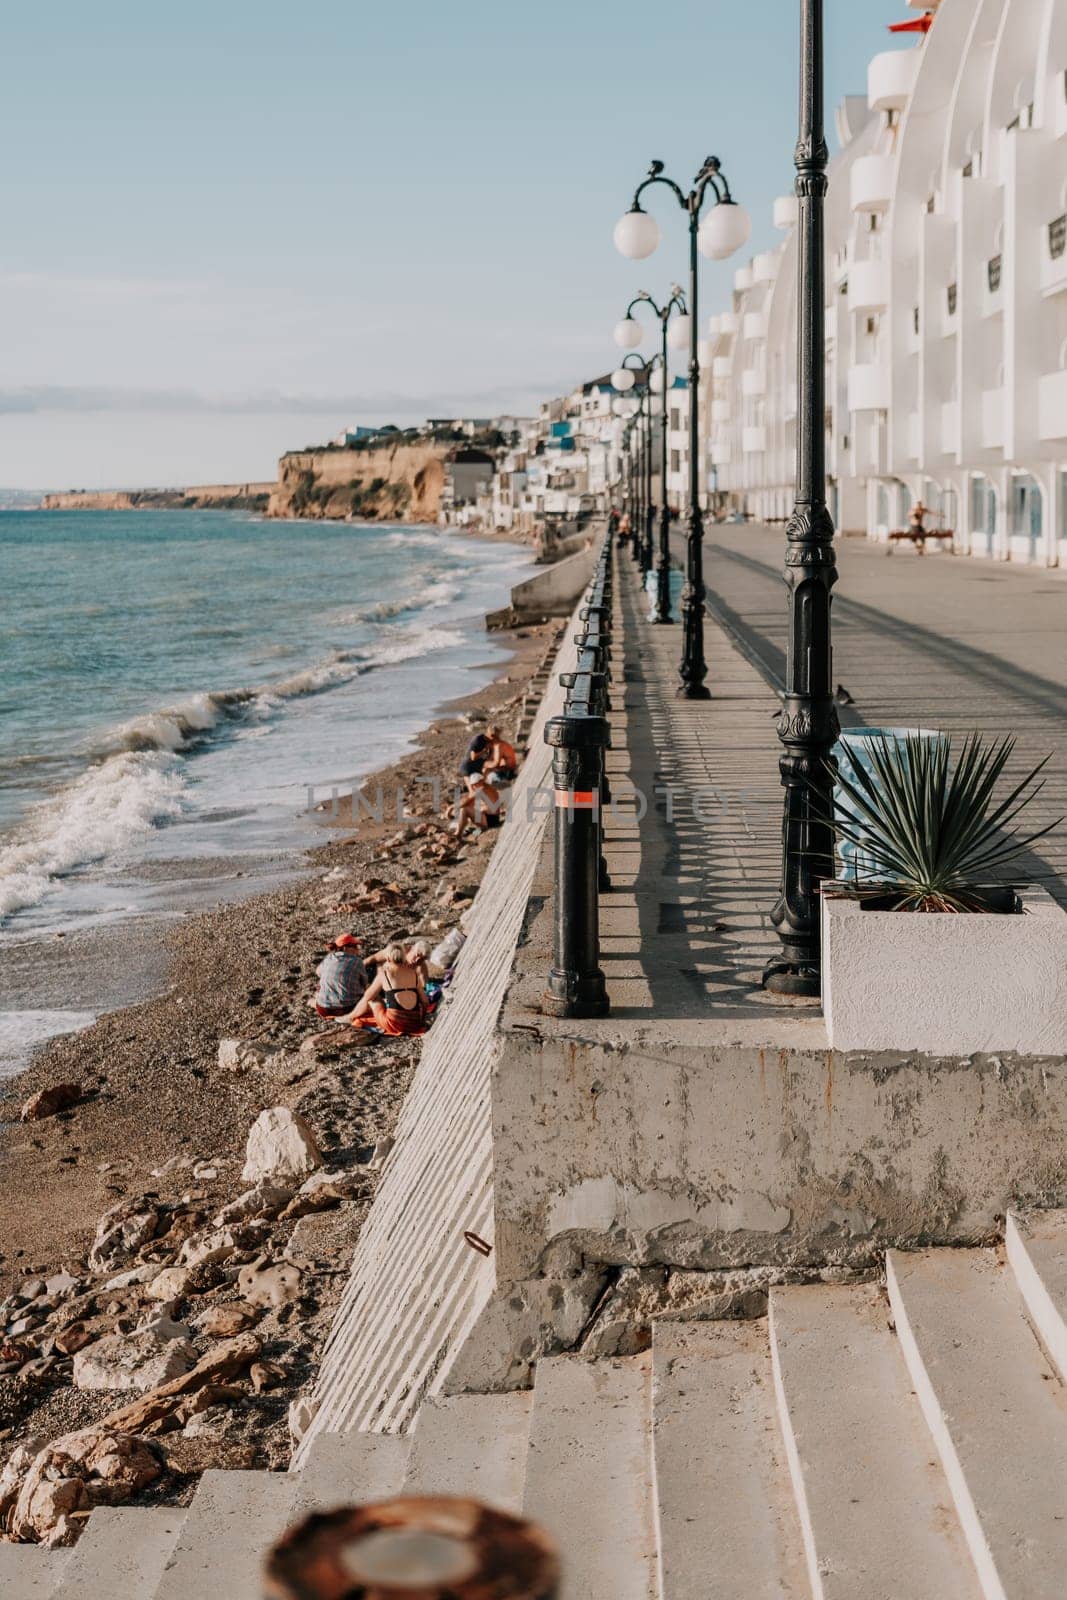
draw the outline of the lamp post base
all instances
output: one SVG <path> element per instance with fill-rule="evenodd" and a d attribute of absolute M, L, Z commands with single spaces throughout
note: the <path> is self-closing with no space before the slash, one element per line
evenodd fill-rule
<path fill-rule="evenodd" d="M 696 684 L 692 685 L 682 684 L 675 691 L 676 698 L 706 701 L 712 698 L 711 691 L 703 684 Z"/>
<path fill-rule="evenodd" d="M 762 986 L 767 992 L 784 996 L 806 998 L 819 998 L 821 993 L 820 969 L 806 962 L 791 962 L 782 958 L 775 958 L 768 962 L 762 977 Z"/>

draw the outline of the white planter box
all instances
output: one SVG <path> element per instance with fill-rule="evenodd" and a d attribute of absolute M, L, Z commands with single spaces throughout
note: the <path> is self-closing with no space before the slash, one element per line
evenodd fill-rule
<path fill-rule="evenodd" d="M 1023 914 L 918 914 L 865 910 L 858 901 L 826 893 L 822 898 L 822 1000 L 830 1046 L 837 1050 L 897 1050 L 959 1056 L 992 1051 L 1042 1055 L 1067 1055 L 1067 915 L 1042 888 L 1022 890 Z"/>

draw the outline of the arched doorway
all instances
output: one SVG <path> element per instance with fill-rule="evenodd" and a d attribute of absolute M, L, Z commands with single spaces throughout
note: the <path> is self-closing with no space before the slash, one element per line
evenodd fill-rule
<path fill-rule="evenodd" d="M 1043 560 L 1043 495 L 1041 486 L 1032 475 L 1025 473 L 1014 473 L 1011 482 L 1010 524 L 1013 555 L 1032 564 Z"/>
<path fill-rule="evenodd" d="M 997 516 L 997 499 L 995 487 L 989 478 L 977 473 L 970 480 L 970 509 L 971 553 L 993 556 Z"/>

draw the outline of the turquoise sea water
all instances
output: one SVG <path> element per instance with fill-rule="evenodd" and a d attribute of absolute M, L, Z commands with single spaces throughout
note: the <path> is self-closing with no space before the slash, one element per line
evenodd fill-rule
<path fill-rule="evenodd" d="M 503 659 L 482 628 L 483 612 L 501 604 L 529 557 L 515 547 L 477 542 L 426 528 L 273 522 L 228 512 L 76 513 L 0 512 L 0 645 L 5 673 L 0 689 L 0 941 L 166 907 L 166 882 L 179 883 L 184 863 L 275 851 L 308 842 L 314 831 L 305 811 L 307 785 L 346 784 L 397 754 L 442 702 L 478 686 L 471 667 Z"/>

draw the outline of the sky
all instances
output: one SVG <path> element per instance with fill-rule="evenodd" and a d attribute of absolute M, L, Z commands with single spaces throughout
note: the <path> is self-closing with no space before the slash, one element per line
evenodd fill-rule
<path fill-rule="evenodd" d="M 706 154 L 714 154 L 755 221 L 749 253 L 776 243 L 770 204 L 793 186 L 798 0 L 677 0 L 661 10 L 635 0 L 451 0 L 283 0 L 184 0 L 180 6 L 54 0 L 5 9 L 0 141 L 0 487 L 51 488 L 237 481 L 273 477 L 276 457 L 361 421 L 414 422 L 429 414 L 520 412 L 615 364 L 611 328 L 638 287 L 658 294 L 686 270 L 685 218 L 664 190 L 654 203 L 665 237 L 656 256 L 637 264 L 616 255 L 610 234 L 653 156 L 686 188 Z M 893 45 L 885 26 L 907 14 L 903 0 L 826 0 L 828 120 L 844 92 L 863 92 L 868 57 Z M 725 304 L 736 262 L 703 267 L 701 319 Z"/>

